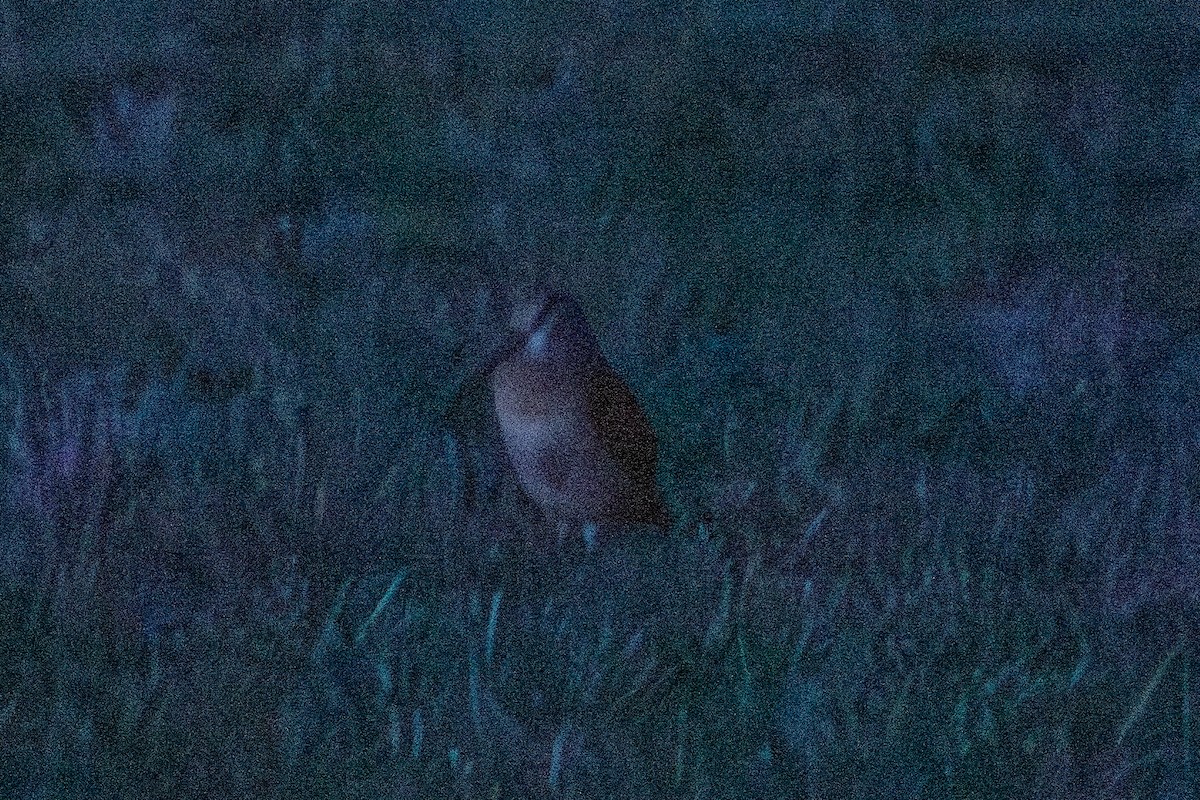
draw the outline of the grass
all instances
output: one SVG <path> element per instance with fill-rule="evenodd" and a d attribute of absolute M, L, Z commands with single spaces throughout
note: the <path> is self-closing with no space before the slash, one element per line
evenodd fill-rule
<path fill-rule="evenodd" d="M 67 8 L 54 36 L 4 33 L 0 296 L 5 499 L 0 508 L 0 795 L 16 797 L 240 796 L 425 797 L 1186 797 L 1197 793 L 1195 691 L 1198 591 L 1192 218 L 1196 150 L 1192 44 L 1169 3 L 1096 17 L 1028 12 L 1016 4 L 942 13 L 877 2 L 865 8 L 612 10 L 582 19 L 567 6 L 546 9 L 235 8 L 221 25 L 204 9 L 145 15 L 125 34 L 90 25 L 87 8 Z M 578 293 L 610 358 L 637 389 L 660 433 L 661 481 L 679 524 L 667 537 L 632 532 L 591 554 L 547 530 L 503 466 L 483 395 L 447 420 L 447 399 L 499 334 L 514 289 L 549 277 Z M 39 29 L 32 10 L 10 4 L 2 12 Z"/>

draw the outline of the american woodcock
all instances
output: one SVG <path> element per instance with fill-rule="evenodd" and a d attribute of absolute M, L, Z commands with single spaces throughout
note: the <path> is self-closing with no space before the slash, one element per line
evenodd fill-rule
<path fill-rule="evenodd" d="M 602 522 L 650 524 L 665 528 L 671 524 L 656 481 L 657 445 L 655 433 L 632 391 L 606 360 L 578 302 L 566 293 L 548 293 L 516 309 L 511 322 L 515 338 L 494 360 L 490 378 L 494 407 L 509 459 L 524 490 L 551 522 L 584 524 L 586 529 Z"/>

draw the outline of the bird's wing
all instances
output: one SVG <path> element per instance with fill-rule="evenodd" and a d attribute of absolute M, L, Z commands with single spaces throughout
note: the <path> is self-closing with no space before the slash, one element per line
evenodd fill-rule
<path fill-rule="evenodd" d="M 657 459 L 657 445 L 655 433 L 629 386 L 605 363 L 601 368 L 592 370 L 587 382 L 587 400 L 590 414 L 596 425 L 596 433 L 606 452 L 615 460 L 622 471 L 640 485 L 654 484 Z"/>

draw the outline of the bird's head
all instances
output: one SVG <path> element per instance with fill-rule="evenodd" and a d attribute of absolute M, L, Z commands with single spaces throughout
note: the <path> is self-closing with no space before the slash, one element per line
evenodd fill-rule
<path fill-rule="evenodd" d="M 577 301 L 569 295 L 561 292 L 539 292 L 531 300 L 516 305 L 509 324 L 515 336 L 513 351 L 519 350 L 520 357 L 534 363 L 561 369 L 586 369 L 601 358 L 599 344 Z"/>

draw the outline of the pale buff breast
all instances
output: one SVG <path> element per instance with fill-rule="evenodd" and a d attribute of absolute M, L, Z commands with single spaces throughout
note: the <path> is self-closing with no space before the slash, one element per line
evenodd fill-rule
<path fill-rule="evenodd" d="M 492 379 L 495 409 L 507 451 L 523 488 L 535 502 L 545 510 L 563 516 L 585 518 L 603 514 L 620 494 L 622 480 L 616 465 L 599 443 L 580 397 L 561 385 L 549 383 L 519 362 L 508 362 L 497 367 Z"/>

